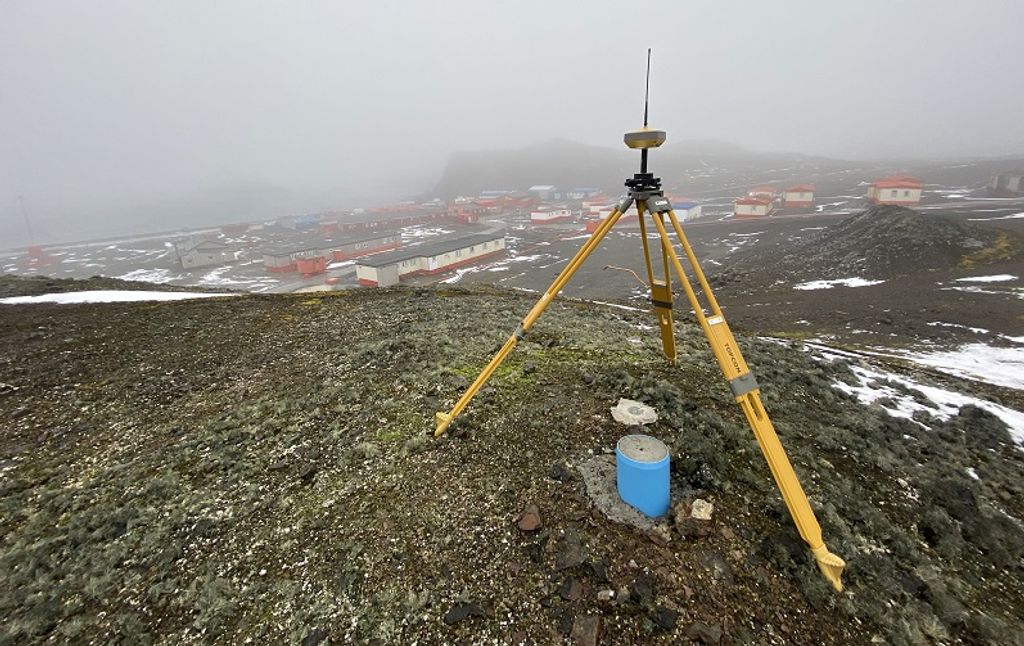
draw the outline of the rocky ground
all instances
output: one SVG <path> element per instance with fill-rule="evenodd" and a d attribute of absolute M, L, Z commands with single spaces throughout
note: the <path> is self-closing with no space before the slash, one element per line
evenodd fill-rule
<path fill-rule="evenodd" d="M 711 281 L 732 322 L 742 331 L 795 339 L 816 339 L 851 349 L 912 355 L 959 347 L 980 348 L 995 355 L 1006 347 L 1006 359 L 1019 354 L 1024 335 L 1024 233 L 1014 220 L 975 221 L 967 218 L 889 206 L 871 208 L 837 222 L 809 237 L 740 250 L 727 266 L 712 268 Z M 1024 409 L 1024 393 L 1020 390 L 994 388 L 989 394 Z M 861 283 L 851 288 L 840 281 L 852 279 Z"/>
<path fill-rule="evenodd" d="M 1000 418 L 969 405 L 948 419 L 921 409 L 912 420 L 893 416 L 891 400 L 866 407 L 837 387 L 856 383 L 859 358 L 824 360 L 795 345 L 741 338 L 740 344 L 763 385 L 765 403 L 818 514 L 829 546 L 848 561 L 843 594 L 832 592 L 797 537 L 756 445 L 698 333 L 690 324 L 680 326 L 680 366 L 666 366 L 648 313 L 569 300 L 556 303 L 444 439 L 430 438 L 433 411 L 447 408 L 533 303 L 531 294 L 474 286 L 234 297 L 169 303 L 0 306 L 4 352 L 0 359 L 0 643 L 282 642 L 316 643 L 680 643 L 1020 643 L 1024 628 L 1024 479 L 1024 454 Z M 627 429 L 610 419 L 609 409 L 622 396 L 650 404 L 661 416 L 647 431 L 670 444 L 681 513 L 647 534 L 613 522 L 592 508 L 577 467 L 609 451 Z M 696 497 L 714 504 L 711 520 L 692 519 L 687 513 Z M 0 296 L 55 289 L 5 280 Z M 891 380 L 883 385 L 930 407 L 928 396 Z M 87 281 L 66 288 L 97 288 Z"/>

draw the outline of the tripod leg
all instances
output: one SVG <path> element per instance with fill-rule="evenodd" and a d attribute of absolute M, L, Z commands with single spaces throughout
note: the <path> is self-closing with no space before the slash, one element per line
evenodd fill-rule
<path fill-rule="evenodd" d="M 435 437 L 442 435 L 450 424 L 462 411 L 513 349 L 517 343 L 533 325 L 553 299 L 564 287 L 583 263 L 616 223 L 624 211 L 628 209 L 632 200 L 628 198 L 618 205 L 580 249 L 526 316 L 515 331 L 467 389 L 449 413 L 436 412 L 436 424 Z"/>
<path fill-rule="evenodd" d="M 828 550 L 824 543 L 820 527 L 804 491 L 760 399 L 759 388 L 743 357 L 674 212 L 669 209 L 668 216 L 703 292 L 711 307 L 712 317 L 706 316 L 671 242 L 664 223 L 657 213 L 653 218 L 660 235 L 663 250 L 669 255 L 699 322 L 723 373 L 754 434 L 801 537 L 809 545 L 821 571 L 838 592 L 842 590 L 841 573 L 846 564 L 842 559 Z"/>
<path fill-rule="evenodd" d="M 645 219 L 646 201 L 638 201 L 637 207 L 644 258 L 651 292 L 651 302 L 654 307 L 657 318 L 665 356 L 672 364 L 676 364 L 677 356 L 672 312 L 673 298 L 668 259 L 662 248 L 663 274 L 664 280 L 655 279 L 654 275 Z"/>

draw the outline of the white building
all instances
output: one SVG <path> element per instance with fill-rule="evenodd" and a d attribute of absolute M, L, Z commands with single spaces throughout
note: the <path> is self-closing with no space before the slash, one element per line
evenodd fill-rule
<path fill-rule="evenodd" d="M 499 231 L 462 237 L 431 244 L 427 244 L 365 257 L 356 261 L 356 276 L 360 285 L 385 287 L 397 284 L 403 279 L 414 276 L 444 273 L 465 265 L 477 263 L 483 259 L 505 252 L 504 232 Z"/>
<path fill-rule="evenodd" d="M 560 196 L 555 186 L 551 185 L 535 185 L 526 190 L 530 195 L 543 201 L 559 199 Z"/>
<path fill-rule="evenodd" d="M 924 183 L 917 179 L 909 176 L 893 176 L 873 182 L 869 187 L 867 195 L 868 200 L 880 205 L 915 205 L 920 202 Z"/>
<path fill-rule="evenodd" d="M 530 221 L 535 224 L 545 224 L 562 221 L 567 221 L 573 219 L 573 214 L 569 209 L 561 208 L 543 208 L 531 212 Z"/>
<path fill-rule="evenodd" d="M 235 261 L 235 255 L 227 245 L 215 240 L 204 240 L 197 242 L 177 243 L 175 247 L 179 262 L 183 268 L 188 269 L 223 265 Z"/>
<path fill-rule="evenodd" d="M 771 214 L 774 209 L 774 201 L 765 197 L 760 197 L 749 196 L 736 199 L 735 203 L 734 214 L 736 218 L 759 217 L 765 217 Z"/>
<path fill-rule="evenodd" d="M 989 194 L 994 197 L 1016 197 L 1024 195 L 1024 172 L 1017 172 L 1013 173 L 1003 173 L 995 175 L 991 178 L 988 187 Z"/>
<path fill-rule="evenodd" d="M 789 187 L 784 190 L 782 196 L 782 204 L 783 208 L 805 208 L 813 206 L 815 186 L 808 184 L 802 184 Z"/>
<path fill-rule="evenodd" d="M 680 222 L 692 220 L 701 217 L 701 206 L 695 202 L 682 201 L 684 202 L 672 203 L 673 210 Z M 629 207 L 619 220 L 628 226 L 630 225 L 634 226 L 638 225 L 636 205 Z M 592 211 L 592 215 L 602 220 L 606 219 L 612 212 L 616 208 L 617 204 L 610 204 L 602 207 L 595 212 Z M 653 227 L 648 214 L 645 223 Z"/>
<path fill-rule="evenodd" d="M 701 217 L 702 214 L 701 205 L 695 202 L 687 201 L 677 203 L 673 203 L 673 208 L 678 219 L 682 222 L 691 221 Z"/>

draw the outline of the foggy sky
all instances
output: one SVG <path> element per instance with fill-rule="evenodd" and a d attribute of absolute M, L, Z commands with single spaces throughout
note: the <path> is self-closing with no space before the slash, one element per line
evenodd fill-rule
<path fill-rule="evenodd" d="M 555 137 L 614 147 L 641 118 L 645 47 L 654 47 L 651 123 L 669 131 L 669 140 L 722 139 L 756 150 L 779 150 L 846 158 L 986 156 L 1024 154 L 1024 3 L 1015 1 L 721 2 L 610 3 L 606 2 L 313 2 L 92 0 L 88 1 L 0 0 L 0 237 L 0 248 L 24 230 L 16 197 L 21 194 L 46 238 L 137 204 L 188 204 L 191 195 L 285 195 L 297 211 L 382 202 L 432 188 L 452 150 L 522 147 Z"/>

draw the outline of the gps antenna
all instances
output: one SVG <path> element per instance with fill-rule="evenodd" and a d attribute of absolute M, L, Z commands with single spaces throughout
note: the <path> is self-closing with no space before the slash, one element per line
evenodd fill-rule
<path fill-rule="evenodd" d="M 651 48 L 648 48 L 647 65 L 645 88 L 644 117 L 643 124 L 644 128 L 648 126 L 648 114 L 649 92 L 650 69 L 651 65 Z"/>
<path fill-rule="evenodd" d="M 639 149 L 641 154 L 640 174 L 647 176 L 648 149 L 660 146 L 665 141 L 666 133 L 661 130 L 654 130 L 648 127 L 649 93 L 651 62 L 652 49 L 648 47 L 647 58 L 647 65 L 645 81 L 644 114 L 644 122 L 642 128 L 625 133 L 624 140 L 625 145 L 632 149 Z M 634 187 L 627 182 L 627 186 Z M 647 181 L 643 178 L 642 182 Z"/>

